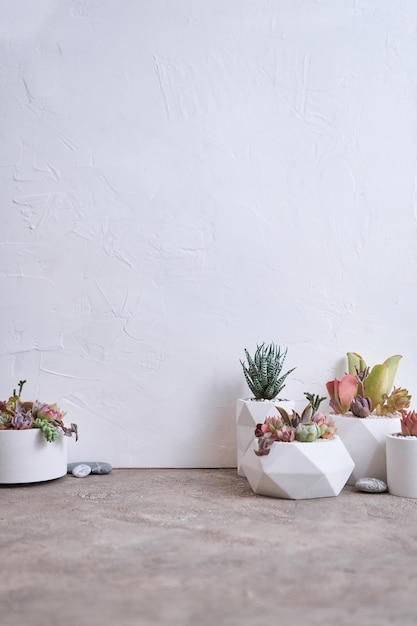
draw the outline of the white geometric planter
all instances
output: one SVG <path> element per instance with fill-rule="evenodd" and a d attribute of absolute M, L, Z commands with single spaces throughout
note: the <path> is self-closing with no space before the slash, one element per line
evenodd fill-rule
<path fill-rule="evenodd" d="M 328 417 L 334 420 L 337 432 L 350 454 L 355 464 L 354 469 L 346 484 L 354 485 L 359 478 L 366 477 L 373 477 L 387 482 L 386 457 L 386 436 L 401 430 L 400 423 L 401 417 L 375 417 L 359 418 L 354 416 L 332 414 Z"/>
<path fill-rule="evenodd" d="M 280 401 L 243 399 L 238 399 L 236 406 L 236 427 L 237 449 L 237 470 L 240 477 L 245 475 L 241 467 L 241 463 L 243 456 L 253 441 L 255 428 L 258 423 L 263 423 L 268 416 L 277 416 L 278 412 L 276 408 L 277 403 L 287 411 L 292 411 L 295 402 L 287 400 Z"/>
<path fill-rule="evenodd" d="M 50 480 L 64 476 L 67 472 L 67 437 L 62 435 L 56 441 L 51 443 L 46 441 L 40 429 L 33 428 L 24 430 L 0 430 L 0 484 L 11 484 L 32 483 Z"/>
<path fill-rule="evenodd" d="M 387 484 L 389 492 L 393 495 L 409 498 L 417 498 L 417 437 L 408 436 L 404 437 L 392 435 L 387 435 L 386 441 Z"/>
<path fill-rule="evenodd" d="M 287 443 L 281 442 L 276 442 L 271 446 L 269 454 L 265 456 L 257 456 L 254 451 L 257 447 L 257 439 L 253 439 L 253 444 L 246 452 L 242 460 L 242 467 L 253 491 L 257 494 L 278 498 L 295 499 L 307 499 L 337 496 L 344 486 L 354 466 L 353 461 L 337 434 L 333 439 L 320 439 L 310 443 L 306 443 L 295 441 Z"/>

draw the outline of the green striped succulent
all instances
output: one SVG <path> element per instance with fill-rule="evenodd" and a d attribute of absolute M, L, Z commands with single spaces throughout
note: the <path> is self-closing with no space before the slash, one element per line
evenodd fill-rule
<path fill-rule="evenodd" d="M 282 369 L 287 353 L 287 348 L 282 353 L 280 347 L 273 343 L 266 345 L 263 343 L 258 345 L 253 357 L 249 353 L 247 349 L 244 349 L 247 361 L 247 363 L 240 361 L 246 381 L 256 400 L 275 400 L 285 386 L 286 377 L 296 368 L 293 368 L 282 374 Z"/>

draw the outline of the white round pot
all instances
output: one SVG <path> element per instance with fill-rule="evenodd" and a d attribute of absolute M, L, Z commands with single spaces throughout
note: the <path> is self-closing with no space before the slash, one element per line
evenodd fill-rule
<path fill-rule="evenodd" d="M 339 437 L 335 435 L 332 439 L 319 439 L 314 442 L 276 442 L 271 446 L 269 454 L 264 456 L 257 456 L 254 451 L 257 447 L 257 439 L 253 439 L 252 444 L 246 452 L 242 461 L 242 467 L 253 491 L 257 494 L 278 498 L 293 499 L 305 499 L 329 497 L 338 495 L 344 486 L 354 466 L 353 461 Z"/>
<path fill-rule="evenodd" d="M 291 411 L 294 407 L 294 402 L 290 400 L 268 400 L 238 399 L 236 407 L 236 428 L 237 450 L 237 465 L 238 475 L 245 476 L 241 466 L 243 456 L 248 448 L 253 443 L 255 428 L 258 423 L 263 423 L 268 416 L 279 416 L 275 405 L 279 405 L 287 411 Z"/>
<path fill-rule="evenodd" d="M 50 480 L 64 476 L 67 472 L 67 437 L 61 435 L 54 443 L 47 442 L 39 429 L 33 428 L 22 430 L 0 430 L 0 484 L 9 484 L 32 483 Z"/>
<path fill-rule="evenodd" d="M 358 479 L 365 477 L 373 477 L 387 482 L 386 457 L 386 436 L 399 431 L 401 416 L 395 417 L 376 417 L 359 418 L 352 415 L 344 415 L 330 414 L 329 418 L 333 420 L 337 429 L 337 433 L 343 442 L 351 456 L 355 466 L 346 484 L 354 485 Z"/>
<path fill-rule="evenodd" d="M 417 498 L 417 437 L 409 436 L 397 436 L 394 434 L 386 436 L 387 483 L 389 492 L 393 495 L 409 498 Z"/>

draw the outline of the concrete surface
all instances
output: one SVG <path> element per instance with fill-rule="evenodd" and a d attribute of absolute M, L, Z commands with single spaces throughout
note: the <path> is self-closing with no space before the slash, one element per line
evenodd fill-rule
<path fill-rule="evenodd" d="M 0 489 L 1 553 L 0 622 L 2 626 L 89 626 L 102 625 L 225 626 L 274 624 L 383 626 L 390 624 L 409 626 L 417 624 L 417 502 L 385 494 L 363 494 L 348 486 L 338 497 L 316 500 L 290 501 L 254 496 L 245 478 L 237 476 L 236 470 L 123 470 L 104 476 L 91 475 L 85 478 L 66 477 L 49 483 Z"/>

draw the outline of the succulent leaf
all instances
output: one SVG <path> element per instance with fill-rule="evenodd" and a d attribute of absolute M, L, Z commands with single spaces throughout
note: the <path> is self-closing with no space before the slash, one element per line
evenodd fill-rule
<path fill-rule="evenodd" d="M 33 428 L 39 428 L 42 432 L 46 440 L 51 443 L 57 440 L 59 436 L 58 430 L 51 422 L 46 419 L 36 418 L 33 422 Z"/>
<path fill-rule="evenodd" d="M 370 415 L 372 411 L 372 400 L 368 397 L 357 396 L 352 402 L 350 406 L 350 409 L 353 415 L 357 417 L 364 418 Z"/>
<path fill-rule="evenodd" d="M 346 374 L 341 380 L 335 379 L 326 383 L 326 386 L 330 399 L 329 403 L 336 414 L 344 414 L 349 410 L 351 402 L 352 402 L 356 394 L 357 388 L 357 381 L 356 377 L 350 374 Z"/>
<path fill-rule="evenodd" d="M 417 436 L 417 413 L 414 411 L 407 411 L 403 410 L 405 411 L 401 411 L 402 415 L 401 422 L 401 431 L 403 435 L 408 436 Z"/>
<path fill-rule="evenodd" d="M 348 373 L 352 375 L 356 376 L 356 374 L 361 372 L 366 369 L 367 365 L 362 356 L 357 353 L 353 352 L 348 352 L 347 355 L 348 369 Z"/>
<path fill-rule="evenodd" d="M 365 395 L 371 399 L 372 405 L 375 407 L 383 403 L 385 398 L 390 391 L 390 372 L 387 366 L 383 364 L 373 366 L 368 376 L 364 382 L 364 389 Z"/>
<path fill-rule="evenodd" d="M 397 371 L 398 365 L 403 355 L 393 355 L 384 361 L 383 365 L 385 365 L 389 369 L 388 381 L 387 383 L 389 388 L 387 392 L 389 394 L 392 389 Z"/>

